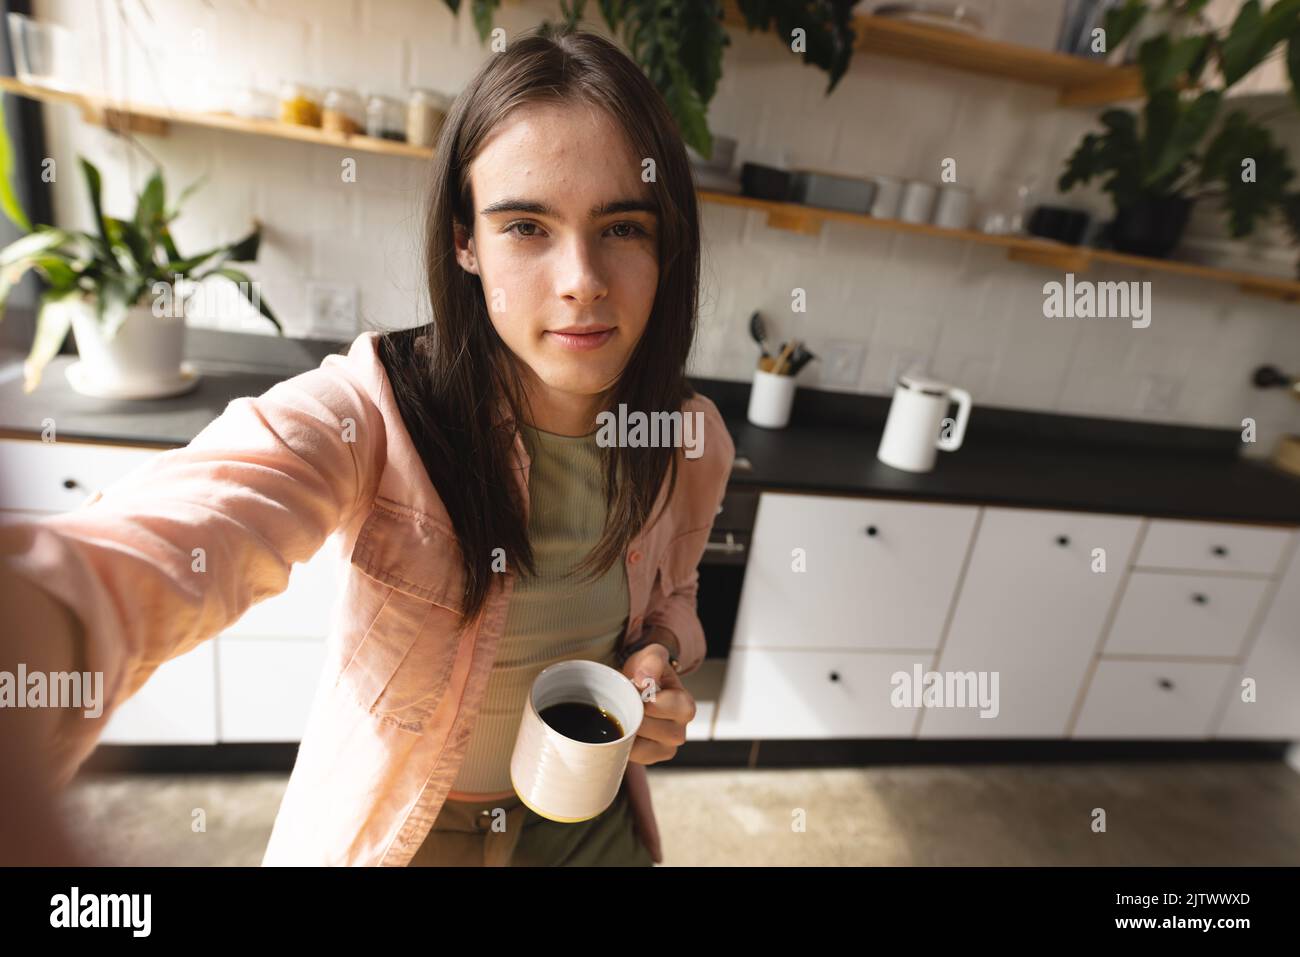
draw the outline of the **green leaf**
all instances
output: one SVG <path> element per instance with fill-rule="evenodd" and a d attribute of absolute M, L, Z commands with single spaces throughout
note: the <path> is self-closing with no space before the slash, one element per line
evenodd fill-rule
<path fill-rule="evenodd" d="M 229 279 L 237 284 L 242 295 L 251 303 L 257 306 L 259 310 L 275 327 L 280 335 L 284 334 L 280 323 L 262 297 L 258 295 L 254 301 L 252 281 L 248 275 L 240 270 L 226 267 L 215 271 L 217 274 Z"/>
<path fill-rule="evenodd" d="M 1265 24 L 1261 15 L 1259 0 L 1246 0 L 1233 23 L 1220 49 L 1220 67 L 1224 76 L 1225 89 L 1233 85 L 1257 65 L 1262 56 L 1260 49 Z"/>
<path fill-rule="evenodd" d="M 0 251 L 0 267 L 8 266 L 27 258 L 43 253 L 58 247 L 68 240 L 69 236 L 65 231 L 47 228 L 19 238 Z"/>
<path fill-rule="evenodd" d="M 24 363 L 24 393 L 31 393 L 39 384 L 44 368 L 59 351 L 71 326 L 73 311 L 78 307 L 78 293 L 44 295 L 37 315 L 35 332 L 32 347 Z"/>
<path fill-rule="evenodd" d="M 1290 92 L 1297 105 L 1300 106 L 1300 30 L 1290 36 L 1287 42 L 1286 55 L 1286 63 L 1290 84 Z"/>
<path fill-rule="evenodd" d="M 11 222 L 22 231 L 30 232 L 32 228 L 29 220 L 18 199 L 12 183 L 13 149 L 8 133 L 3 106 L 3 96 L 0 96 L 0 208 Z"/>
<path fill-rule="evenodd" d="M 1114 51 L 1119 47 L 1144 17 L 1148 8 L 1144 0 L 1128 0 L 1123 7 L 1112 8 L 1105 13 L 1104 26 L 1108 51 Z"/>
<path fill-rule="evenodd" d="M 1173 129 L 1162 150 L 1158 153 L 1144 180 L 1144 186 L 1158 185 L 1162 180 L 1178 171 L 1182 163 L 1187 160 L 1196 146 L 1205 135 L 1216 116 L 1221 102 L 1221 93 L 1216 90 L 1207 90 L 1188 106 L 1184 107 L 1180 104 Z"/>
<path fill-rule="evenodd" d="M 495 10 L 499 4 L 499 0 L 472 0 L 472 13 L 474 22 L 481 41 L 485 43 L 492 33 Z"/>
<path fill-rule="evenodd" d="M 102 207 L 102 196 L 101 177 L 97 168 L 89 161 L 80 156 L 80 161 L 86 181 L 91 201 L 95 224 L 100 237 L 106 245 L 111 246 L 111 241 L 108 226 L 105 220 Z"/>
<path fill-rule="evenodd" d="M 713 99 L 722 70 L 723 49 L 730 42 L 722 23 L 723 11 L 719 0 L 698 0 L 681 6 L 675 27 L 678 33 L 678 46 L 681 64 L 704 107 Z"/>

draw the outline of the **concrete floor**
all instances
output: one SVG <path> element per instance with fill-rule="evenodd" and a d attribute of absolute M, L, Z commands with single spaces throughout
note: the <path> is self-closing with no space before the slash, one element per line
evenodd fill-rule
<path fill-rule="evenodd" d="M 1300 773 L 1285 763 L 1235 762 L 912 766 L 794 770 L 649 769 L 656 811 L 664 841 L 665 865 L 1295 865 L 1300 864 Z M 72 824 L 88 852 L 105 862 L 128 865 L 258 865 L 288 776 L 282 774 L 161 775 L 87 774 L 75 781 L 65 798 Z M 1106 833 L 1092 830 L 1093 808 L 1106 809 Z M 806 829 L 795 831 L 796 809 L 805 811 Z M 203 810 L 206 830 L 195 830 L 196 809 Z"/>

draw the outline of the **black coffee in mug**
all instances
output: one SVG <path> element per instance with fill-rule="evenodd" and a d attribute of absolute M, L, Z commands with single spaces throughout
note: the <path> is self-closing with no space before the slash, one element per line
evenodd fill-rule
<path fill-rule="evenodd" d="M 564 736 L 585 743 L 601 743 L 617 741 L 625 735 L 619 721 L 610 713 L 589 702 L 561 702 L 540 710 L 540 716 L 545 723 Z"/>

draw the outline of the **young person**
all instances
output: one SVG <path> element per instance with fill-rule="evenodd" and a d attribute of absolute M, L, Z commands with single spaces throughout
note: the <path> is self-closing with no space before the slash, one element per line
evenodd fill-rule
<path fill-rule="evenodd" d="M 360 334 L 348 351 L 255 397 L 236 399 L 186 447 L 167 452 L 70 513 L 0 530 L 9 569 L 37 588 L 17 624 L 50 637 L 24 647 L 50 667 L 104 672 L 103 716 L 61 715 L 53 732 L 51 779 L 66 784 L 113 712 L 163 662 L 220 633 L 254 603 L 285 590 L 290 569 L 334 537 L 347 561 L 323 673 L 264 864 L 648 864 L 662 859 L 644 767 L 673 757 L 696 707 L 679 678 L 701 665 L 707 649 L 695 606 L 699 562 L 725 490 L 735 447 L 713 402 L 691 390 L 684 373 L 696 320 L 700 248 L 697 205 L 684 145 L 659 94 L 627 56 L 603 37 L 541 30 L 520 38 L 490 58 L 458 99 L 443 127 L 433 164 L 424 244 L 432 320 L 425 326 Z M 602 815 L 579 824 L 552 823 L 523 807 L 510 784 L 509 759 L 531 681 L 547 664 L 571 658 L 598 659 L 651 691 L 617 800 Z M 671 414 L 678 431 L 608 429 L 606 412 L 625 423 L 637 414 Z"/>

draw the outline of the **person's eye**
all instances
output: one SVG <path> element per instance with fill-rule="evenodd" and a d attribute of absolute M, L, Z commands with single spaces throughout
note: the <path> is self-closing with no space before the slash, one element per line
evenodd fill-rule
<path fill-rule="evenodd" d="M 517 221 L 509 224 L 504 228 L 503 232 L 512 233 L 517 236 L 523 238 L 530 238 L 540 235 L 538 224 L 530 221 Z"/>
<path fill-rule="evenodd" d="M 648 235 L 648 231 L 635 222 L 621 222 L 611 226 L 610 230 L 616 238 L 636 238 Z"/>

